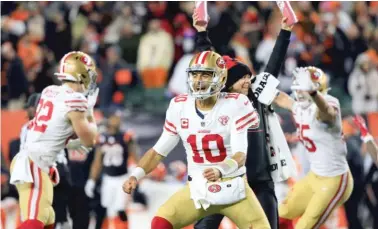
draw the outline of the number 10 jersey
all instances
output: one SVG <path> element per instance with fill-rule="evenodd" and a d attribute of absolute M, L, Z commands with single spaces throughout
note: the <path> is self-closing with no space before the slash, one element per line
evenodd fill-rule
<path fill-rule="evenodd" d="M 195 170 L 202 171 L 207 167 L 211 167 L 223 161 L 227 158 L 231 158 L 238 150 L 237 146 L 232 144 L 232 137 L 245 137 L 243 140 L 247 141 L 247 134 L 243 135 L 240 133 L 246 133 L 249 128 L 257 128 L 259 124 L 259 118 L 257 113 L 249 100 L 245 95 L 233 93 L 221 93 L 213 109 L 204 115 L 196 109 L 194 97 L 186 95 L 181 95 L 173 98 L 167 111 L 164 132 L 172 136 L 180 137 L 183 143 L 187 156 L 189 174 Z M 247 171 L 244 165 L 228 177 L 233 177 L 244 174 Z M 247 153 L 246 148 L 244 153 Z"/>

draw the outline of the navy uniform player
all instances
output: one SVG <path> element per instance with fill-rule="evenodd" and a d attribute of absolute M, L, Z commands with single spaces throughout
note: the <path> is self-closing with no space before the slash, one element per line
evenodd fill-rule
<path fill-rule="evenodd" d="M 91 167 L 89 178 L 86 184 L 85 189 L 86 195 L 92 198 L 94 194 L 95 183 L 99 176 L 102 170 L 103 177 L 101 189 L 101 205 L 106 208 L 109 224 L 115 224 L 116 217 L 119 216 L 122 221 L 126 222 L 127 219 L 125 211 L 127 199 L 127 195 L 125 195 L 120 187 L 127 178 L 128 169 L 127 168 L 127 163 L 129 159 L 136 160 L 136 145 L 131 131 L 124 132 L 120 130 L 121 122 L 120 112 L 113 112 L 108 119 L 107 129 L 105 133 L 100 134 L 95 153 L 95 157 Z"/>

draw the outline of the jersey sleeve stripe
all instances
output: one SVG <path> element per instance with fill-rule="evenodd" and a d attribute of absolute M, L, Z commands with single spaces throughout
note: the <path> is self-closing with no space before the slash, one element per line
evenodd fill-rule
<path fill-rule="evenodd" d="M 237 126 L 237 131 L 241 130 L 247 126 L 249 127 L 252 126 L 257 125 L 259 121 L 257 117 L 252 117 L 254 118 L 249 119 L 249 121 L 248 121 L 242 125 L 238 127 Z"/>
<path fill-rule="evenodd" d="M 76 110 L 85 111 L 87 110 L 87 107 L 81 106 L 70 106 L 69 108 L 72 110 Z"/>
<path fill-rule="evenodd" d="M 67 100 L 69 101 L 65 101 L 65 103 L 79 103 L 84 102 L 82 103 L 87 103 L 87 101 L 85 100 Z"/>
<path fill-rule="evenodd" d="M 252 112 L 251 112 L 237 120 L 236 123 L 237 124 L 238 124 L 243 121 L 250 117 L 252 115 L 257 113 L 254 111 Z"/>
<path fill-rule="evenodd" d="M 175 135 L 177 135 L 177 132 L 174 131 L 170 129 L 166 126 L 164 126 L 164 129 L 169 132 Z"/>
<path fill-rule="evenodd" d="M 171 127 L 176 131 L 176 128 L 174 124 L 166 120 L 166 124 Z"/>

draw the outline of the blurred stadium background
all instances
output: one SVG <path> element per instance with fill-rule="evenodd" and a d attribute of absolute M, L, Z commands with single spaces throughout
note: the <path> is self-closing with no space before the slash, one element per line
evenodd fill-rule
<path fill-rule="evenodd" d="M 2 180 L 2 229 L 16 228 L 17 206 L 10 200 L 8 184 L 9 161 L 17 151 L 15 143 L 27 118 L 23 107 L 28 96 L 34 92 L 40 92 L 48 85 L 58 83 L 53 74 L 64 54 L 72 50 L 80 50 L 92 55 L 96 60 L 99 71 L 98 83 L 100 91 L 96 114 L 99 126 L 105 126 L 109 112 L 122 110 L 122 129 L 133 131 L 139 145 L 139 155 L 153 145 L 161 133 L 165 112 L 170 98 L 186 91 L 186 67 L 195 50 L 195 30 L 192 25 L 193 2 L 5 2 L 1 1 L 1 124 Z M 367 120 L 371 134 L 378 138 L 378 2 L 314 2 L 291 2 L 300 22 L 294 28 L 286 59 L 279 76 L 281 90 L 290 93 L 291 73 L 296 66 L 312 65 L 322 68 L 328 75 L 332 94 L 340 100 L 344 120 L 344 131 L 349 149 L 348 160 L 354 176 L 355 189 L 351 199 L 354 214 L 346 216 L 344 207 L 336 212 L 325 228 L 373 228 L 373 220 L 377 226 L 377 214 L 374 210 L 378 204 L 377 169 L 361 147 L 358 132 L 348 121 L 349 115 L 360 114 Z M 235 56 L 249 65 L 257 73 L 263 70 L 267 63 L 280 27 L 281 15 L 274 1 L 259 2 L 209 2 L 208 11 L 211 19 L 208 27 L 210 39 L 219 53 Z M 130 228 L 146 229 L 155 210 L 172 193 L 183 184 L 183 176 L 176 178 L 177 170 L 169 168 L 170 162 L 180 160 L 185 162 L 185 154 L 180 144 L 164 162 L 167 167 L 157 176 L 145 181 L 145 185 L 140 185 L 147 199 L 147 205 L 132 203 L 128 204 Z M 302 174 L 308 171 L 306 160 L 301 154 L 291 117 L 287 112 L 279 111 L 287 138 L 299 163 Z M 80 170 L 83 176 L 75 185 L 83 189 L 89 170 L 84 165 Z M 277 197 L 282 197 L 290 184 L 277 184 Z M 89 158 L 68 155 L 70 160 L 84 163 Z M 225 222 L 222 229 L 233 228 L 232 224 Z M 99 201 L 91 200 L 89 204 L 94 208 Z"/>

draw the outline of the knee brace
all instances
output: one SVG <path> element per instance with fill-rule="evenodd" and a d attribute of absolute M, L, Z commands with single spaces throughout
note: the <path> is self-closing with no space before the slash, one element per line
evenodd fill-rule
<path fill-rule="evenodd" d="M 157 216 L 155 216 L 152 221 L 151 224 L 151 229 L 173 229 L 173 225 L 167 220 L 161 217 Z"/>
<path fill-rule="evenodd" d="M 41 221 L 37 220 L 27 220 L 23 222 L 18 228 L 19 229 L 44 229 L 44 225 Z"/>

